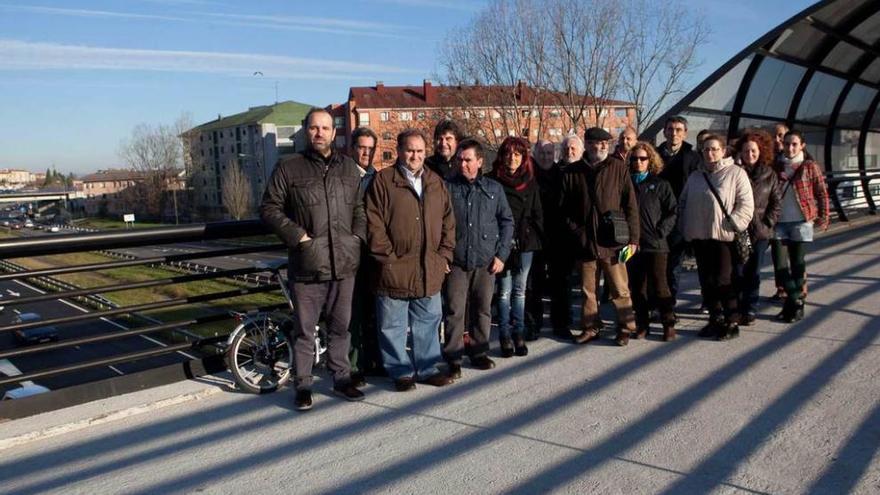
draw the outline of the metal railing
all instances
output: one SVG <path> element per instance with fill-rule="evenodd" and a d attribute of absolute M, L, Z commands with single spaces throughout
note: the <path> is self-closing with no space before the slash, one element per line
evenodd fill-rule
<path fill-rule="evenodd" d="M 24 346 L 0 345 L 0 361 L 44 355 L 57 357 L 66 352 L 65 359 L 48 360 L 36 370 L 31 366 L 19 375 L 0 377 L 0 393 L 14 384 L 55 377 L 169 355 L 188 356 L 173 365 L 181 370 L 177 379 L 189 376 L 195 367 L 214 373 L 224 367 L 218 343 L 225 342 L 228 332 L 204 337 L 182 331 L 181 341 L 162 342 L 156 339 L 159 335 L 194 326 L 231 319 L 228 311 L 162 322 L 139 314 L 148 311 L 184 308 L 193 305 L 279 290 L 267 277 L 259 277 L 267 270 L 255 262 L 250 266 L 224 269 L 210 266 L 210 259 L 269 252 L 281 253 L 285 246 L 280 243 L 267 243 L 229 247 L 225 245 L 207 245 L 208 249 L 191 252 L 139 258 L 128 256 L 104 262 L 36 269 L 29 269 L 8 259 L 95 251 L 106 253 L 115 249 L 200 241 L 213 241 L 269 234 L 268 230 L 257 220 L 118 231 L 92 232 L 21 238 L 0 239 L 0 283 L 16 281 L 27 287 L 40 286 L 36 293 L 0 299 L 5 312 L 58 300 L 89 307 L 81 313 L 51 317 L 37 321 L 25 321 L 0 325 L 0 336 L 8 343 L 10 334 L 48 326 L 71 329 L 71 325 L 79 324 L 76 328 L 85 330 L 56 341 Z M 136 289 L 151 289 L 223 278 L 235 288 L 215 291 L 121 306 L 111 301 L 107 294 Z M 162 267 L 178 273 L 166 277 L 122 282 L 91 287 L 79 287 L 59 279 L 60 276 L 138 266 Z M 159 346 L 124 353 L 94 356 L 81 360 L 71 360 L 77 348 L 129 338 L 134 336 L 147 336 Z M 130 328 L 118 323 L 118 317 L 142 316 L 148 325 Z M 91 323 L 101 320 L 115 324 L 113 331 L 91 332 Z M 258 308 L 265 311 L 279 308 L 281 304 Z M 234 322 L 230 321 L 229 330 L 234 328 Z"/>

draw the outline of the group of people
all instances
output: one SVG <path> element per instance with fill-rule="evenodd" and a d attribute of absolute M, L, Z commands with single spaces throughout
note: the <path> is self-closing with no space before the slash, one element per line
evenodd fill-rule
<path fill-rule="evenodd" d="M 777 283 L 786 293 L 781 319 L 790 323 L 803 317 L 805 290 L 805 243 L 812 241 L 814 228 L 828 228 L 828 197 L 821 168 L 805 152 L 803 134 L 785 128 L 776 140 L 764 130 L 747 130 L 733 144 L 712 133 L 701 134 L 696 152 L 687 141 L 687 119 L 671 116 L 664 126 L 666 141 L 657 147 L 639 140 L 634 129 L 623 130 L 613 150 L 613 136 L 600 127 L 587 129 L 582 138 L 572 134 L 562 142 L 560 161 L 555 161 L 556 145 L 543 140 L 534 145 L 519 137 L 506 137 L 490 165 L 482 142 L 464 136 L 454 121 L 444 120 L 435 127 L 432 156 L 427 156 L 428 140 L 418 129 L 405 130 L 397 136 L 397 162 L 379 171 L 372 165 L 379 137 L 365 126 L 352 132 L 349 157 L 334 149 L 335 129 L 329 112 L 313 108 L 305 119 L 307 151 L 282 158 L 272 173 L 260 210 L 261 217 L 289 247 L 289 277 L 294 300 L 295 408 L 310 410 L 315 326 L 323 315 L 329 339 L 327 365 L 333 376 L 333 392 L 351 401 L 363 399 L 364 374 L 382 371 L 391 378 L 397 391 L 414 390 L 417 382 L 442 387 L 460 378 L 464 357 L 474 369 L 487 370 L 496 366 L 489 353 L 494 308 L 502 357 L 526 356 L 527 342 L 538 338 L 544 325 L 544 298 L 550 297 L 550 322 L 555 336 L 582 344 L 600 338 L 600 278 L 616 311 L 616 344 L 648 336 L 654 311 L 659 317 L 664 342 L 675 339 L 678 268 L 689 249 L 696 257 L 704 306 L 710 319 L 698 335 L 725 341 L 738 336 L 740 326 L 755 322 L 762 260 L 771 243 Z M 575 332 L 571 310 L 571 287 L 577 277 L 583 296 L 579 327 Z"/>

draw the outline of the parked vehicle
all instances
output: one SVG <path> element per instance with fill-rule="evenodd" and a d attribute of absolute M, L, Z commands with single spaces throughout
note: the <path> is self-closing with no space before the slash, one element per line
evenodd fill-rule
<path fill-rule="evenodd" d="M 55 233 L 60 232 L 60 227 L 56 225 L 54 225 L 49 228 L 49 232 Z"/>
<path fill-rule="evenodd" d="M 59 336 L 58 329 L 54 326 L 49 325 L 45 326 L 15 330 L 14 332 L 17 342 L 22 345 L 43 343 L 58 340 Z M 39 313 L 27 312 L 21 313 L 15 317 L 12 323 L 17 324 L 37 322 L 43 320 Z"/>

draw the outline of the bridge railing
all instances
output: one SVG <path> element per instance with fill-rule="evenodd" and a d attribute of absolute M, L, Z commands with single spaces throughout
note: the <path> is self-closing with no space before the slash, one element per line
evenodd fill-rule
<path fill-rule="evenodd" d="M 203 264 L 207 259 L 279 251 L 285 246 L 272 240 L 232 246 L 205 244 L 206 249 L 194 252 L 27 270 L 10 259 L 107 250 L 198 241 L 217 241 L 269 234 L 268 230 L 257 220 L 155 228 L 54 235 L 0 240 L 0 283 L 18 281 L 29 287 L 40 287 L 36 294 L 0 299 L 5 313 L 57 300 L 89 306 L 89 310 L 78 314 L 51 317 L 37 321 L 10 322 L 10 316 L 3 317 L 0 329 L 0 362 L 7 360 L 14 365 L 25 358 L 29 365 L 18 375 L 0 376 L 0 394 L 20 384 L 62 376 L 76 376 L 97 368 L 118 366 L 138 361 L 149 370 L 77 384 L 22 400 L 4 401 L 0 407 L 0 417 L 14 417 L 95 399 L 103 393 L 111 395 L 225 369 L 218 343 L 224 342 L 235 325 L 230 320 L 227 331 L 201 337 L 183 329 L 231 319 L 229 311 L 162 321 L 142 316 L 144 312 L 166 309 L 171 310 L 227 300 L 234 307 L 233 298 L 276 291 L 278 287 L 268 283 L 268 276 L 251 279 L 263 282 L 234 283 L 231 289 L 119 306 L 113 303 L 108 294 L 136 289 L 147 289 L 220 279 L 231 282 L 233 278 L 266 272 L 266 268 L 255 265 L 201 272 L 187 272 L 180 269 L 196 258 Z M 59 276 L 141 266 L 178 266 L 173 276 L 123 282 L 90 287 L 77 287 L 60 280 Z M 78 359 L 77 349 L 143 335 L 160 345 L 117 354 L 105 354 Z M 68 329 L 65 338 L 36 345 L 12 345 L 11 334 L 48 326 Z M 175 364 L 159 366 L 159 371 L 142 364 L 150 358 L 175 355 Z M 119 317 L 145 317 L 150 324 L 132 328 L 116 323 Z M 114 323 L 114 331 L 95 332 L 93 325 L 101 321 Z M 162 342 L 159 337 L 174 332 L 176 338 Z M 279 309 L 279 304 L 263 306 L 259 310 Z M 70 335 L 70 328 L 77 328 L 76 335 Z"/>

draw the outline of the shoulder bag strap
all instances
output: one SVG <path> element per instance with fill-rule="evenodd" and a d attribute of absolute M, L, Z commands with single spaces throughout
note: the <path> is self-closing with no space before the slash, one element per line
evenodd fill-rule
<path fill-rule="evenodd" d="M 735 233 L 740 234 L 740 230 L 736 226 L 733 220 L 727 211 L 723 203 L 717 190 L 711 181 L 707 173 L 703 170 L 702 174 L 713 195 L 721 208 L 724 215 L 727 220 L 731 225 Z"/>

